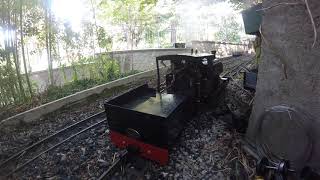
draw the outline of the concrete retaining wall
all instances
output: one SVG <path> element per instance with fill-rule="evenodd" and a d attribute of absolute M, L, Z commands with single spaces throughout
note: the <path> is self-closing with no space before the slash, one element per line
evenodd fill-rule
<path fill-rule="evenodd" d="M 55 85 L 61 86 L 68 82 L 71 82 L 73 79 L 73 75 L 74 71 L 72 67 L 65 67 L 63 71 L 62 68 L 54 69 L 53 70 L 53 74 L 54 80 Z M 42 70 L 44 71 L 38 71 L 30 74 L 30 78 L 33 83 L 36 84 L 38 91 L 41 92 L 45 90 L 48 86 L 48 71 L 46 70 Z M 77 74 L 79 79 L 89 78 L 90 77 L 89 72 L 89 70 L 87 70 L 86 66 L 81 67 L 83 68 L 77 68 Z M 64 74 L 63 72 L 64 70 Z"/>
<path fill-rule="evenodd" d="M 79 101 L 94 95 L 98 95 L 105 91 L 106 90 L 111 89 L 116 87 L 125 86 L 133 82 L 138 82 L 145 78 L 151 78 L 152 76 L 156 76 L 156 70 L 151 70 L 149 71 L 148 71 L 129 76 L 121 79 L 116 80 L 112 82 L 97 86 L 74 94 L 55 101 L 48 103 L 27 111 L 16 115 L 0 122 L 0 129 L 2 127 L 1 126 L 10 125 L 16 125 L 20 123 L 27 123 L 32 122 L 38 120 L 43 116 L 47 114 L 55 111 L 65 106 Z"/>
<path fill-rule="evenodd" d="M 177 54 L 186 53 L 190 52 L 190 49 L 182 48 L 177 48 L 173 49 L 149 49 L 141 50 L 121 51 L 115 51 L 108 53 L 110 57 L 119 61 L 121 69 L 121 72 L 129 72 L 132 70 L 146 71 L 147 70 L 154 69 L 156 66 L 155 61 L 157 56 L 166 55 Z"/>
<path fill-rule="evenodd" d="M 120 63 L 120 68 L 122 73 L 129 72 L 133 70 L 142 71 L 147 71 L 156 68 L 155 61 L 157 56 L 165 55 L 170 54 L 178 54 L 190 52 L 190 49 L 180 48 L 173 48 L 169 49 L 149 49 L 141 50 L 119 51 L 114 51 L 107 54 L 112 58 L 116 60 Z M 65 67 L 63 74 L 62 68 L 54 69 L 53 74 L 55 82 L 55 85 L 62 85 L 73 80 L 73 75 L 74 71 L 73 71 L 72 67 Z M 48 87 L 48 73 L 45 69 L 45 71 L 41 71 L 35 72 L 30 75 L 30 78 L 37 86 L 40 93 Z M 85 65 L 81 68 L 77 68 L 78 79 L 89 78 L 89 71 Z"/>
<path fill-rule="evenodd" d="M 245 44 L 229 43 L 220 42 L 210 41 L 192 41 L 191 44 L 191 48 L 198 49 L 199 52 L 207 53 L 211 53 L 212 50 L 216 50 L 217 51 L 217 55 L 218 57 L 222 57 L 229 56 L 236 52 L 240 52 L 244 53 L 249 51 L 251 50 L 252 52 L 252 47 L 249 43 Z"/>
<path fill-rule="evenodd" d="M 156 67 L 155 60 L 157 56 L 175 54 L 189 53 L 191 48 L 198 48 L 199 52 L 210 53 L 214 49 L 218 50 L 218 56 L 222 57 L 230 55 L 235 51 L 239 51 L 244 52 L 248 50 L 248 45 L 244 44 L 237 44 L 223 43 L 208 41 L 192 41 L 192 47 L 188 48 L 181 48 L 159 49 L 130 50 L 128 51 L 115 51 L 107 53 L 110 57 L 118 61 L 120 65 L 120 69 L 122 73 L 126 73 L 134 70 L 141 71 L 145 71 L 153 69 Z M 55 82 L 55 85 L 62 85 L 73 80 L 73 71 L 72 67 L 65 67 L 63 74 L 62 68 L 54 69 L 53 74 Z M 48 87 L 48 73 L 45 69 L 45 71 L 41 71 L 35 72 L 30 75 L 30 78 L 37 86 L 40 93 Z M 84 66 L 81 68 L 77 68 L 77 74 L 79 79 L 89 78 L 89 70 Z"/>

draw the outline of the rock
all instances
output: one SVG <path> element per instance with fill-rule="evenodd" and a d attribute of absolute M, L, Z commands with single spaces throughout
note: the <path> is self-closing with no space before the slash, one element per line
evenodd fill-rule
<path fill-rule="evenodd" d="M 104 146 L 106 144 L 106 140 L 104 139 L 99 139 L 97 143 L 101 146 Z"/>
<path fill-rule="evenodd" d="M 60 161 L 63 162 L 67 160 L 67 158 L 66 154 L 60 154 L 61 156 Z"/>
<path fill-rule="evenodd" d="M 211 178 L 208 179 L 212 180 L 219 180 L 217 176 L 216 175 L 212 175 Z"/>
<path fill-rule="evenodd" d="M 188 156 L 188 152 L 184 151 L 183 150 L 183 155 L 186 156 Z"/>
<path fill-rule="evenodd" d="M 218 108 L 215 108 L 213 112 L 215 116 L 216 115 L 221 115 L 223 113 L 220 107 L 216 107 Z"/>
<path fill-rule="evenodd" d="M 203 163 L 203 159 L 200 157 L 198 157 L 197 160 L 198 162 Z"/>
<path fill-rule="evenodd" d="M 52 176 L 54 177 L 50 177 L 44 178 L 47 180 L 58 180 L 60 178 L 57 176 Z"/>
<path fill-rule="evenodd" d="M 100 134 L 104 133 L 105 132 L 105 128 L 101 128 L 96 131 L 96 132 Z"/>
<path fill-rule="evenodd" d="M 83 157 L 84 156 L 86 155 L 86 148 L 82 147 L 81 149 Z"/>
<path fill-rule="evenodd" d="M 96 149 L 96 147 L 95 143 L 90 143 L 92 144 L 89 144 L 90 149 L 92 150 Z"/>
<path fill-rule="evenodd" d="M 178 163 L 177 163 L 175 167 L 176 169 L 181 170 L 182 170 L 182 165 Z"/>
<path fill-rule="evenodd" d="M 245 114 L 241 113 L 242 112 L 238 109 L 237 109 L 233 111 L 232 110 L 232 115 L 233 115 L 235 119 L 241 119 L 241 117 Z"/>
<path fill-rule="evenodd" d="M 94 141 L 90 138 L 86 139 L 86 141 L 88 144 L 92 144 L 93 142 Z"/>
<path fill-rule="evenodd" d="M 217 176 L 218 179 L 225 179 L 223 173 L 222 172 L 218 172 L 216 176 Z"/>
<path fill-rule="evenodd" d="M 165 179 L 168 175 L 169 174 L 165 172 L 161 172 L 161 174 Z"/>
<path fill-rule="evenodd" d="M 201 173 L 203 175 L 204 175 L 208 172 L 206 170 L 202 170 Z"/>
<path fill-rule="evenodd" d="M 151 177 L 150 173 L 146 173 L 148 174 L 145 174 L 145 176 L 147 180 L 151 179 Z"/>
<path fill-rule="evenodd" d="M 108 162 L 102 159 L 98 159 L 99 166 L 102 167 L 106 167 L 110 164 Z"/>
<path fill-rule="evenodd" d="M 223 115 L 222 120 L 230 125 L 233 123 L 232 115 L 230 114 L 228 114 L 224 116 Z"/>
<path fill-rule="evenodd" d="M 180 174 L 179 173 L 175 173 L 174 178 L 176 180 L 179 178 Z"/>
<path fill-rule="evenodd" d="M 207 161 L 207 165 L 210 166 L 215 166 L 215 161 L 209 161 L 211 160 Z"/>
<path fill-rule="evenodd" d="M 73 169 L 73 171 L 77 171 L 79 168 L 79 166 L 75 166 Z"/>

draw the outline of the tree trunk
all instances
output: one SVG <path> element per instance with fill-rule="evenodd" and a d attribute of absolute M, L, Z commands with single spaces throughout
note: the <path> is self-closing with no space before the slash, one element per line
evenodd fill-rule
<path fill-rule="evenodd" d="M 93 54 L 93 58 L 95 61 L 95 53 L 96 55 L 95 48 L 95 40 L 94 33 L 92 33 L 92 40 Z"/>
<path fill-rule="evenodd" d="M 29 54 L 28 45 L 26 45 L 26 49 L 27 59 L 29 69 L 29 73 L 32 72 L 32 68 L 30 62 Z"/>
<path fill-rule="evenodd" d="M 25 75 L 28 87 L 30 94 L 31 97 L 33 97 L 33 94 L 31 84 L 29 78 L 27 67 L 25 55 L 24 44 L 23 27 L 22 18 L 23 20 L 23 0 L 20 0 L 20 30 L 21 42 L 22 58 L 24 67 Z"/>
<path fill-rule="evenodd" d="M 175 21 L 171 21 L 171 43 L 173 46 L 176 42 L 176 25 Z"/>
<path fill-rule="evenodd" d="M 8 76 L 9 82 L 7 86 L 7 88 L 9 88 L 12 90 L 10 91 L 9 91 L 14 102 L 16 101 L 16 91 L 15 86 L 14 86 L 16 82 L 15 79 L 13 71 L 11 59 L 10 52 L 10 48 L 9 39 L 8 39 L 6 40 L 5 41 L 5 55 L 7 63 L 6 66 L 7 69 L 6 69 Z M 5 34 L 8 35 L 9 37 L 9 34 Z M 7 27 L 9 27 L 8 25 Z"/>
<path fill-rule="evenodd" d="M 49 65 L 50 73 L 51 82 L 54 86 L 53 68 L 53 64 L 52 51 L 52 9 L 51 11 L 52 0 L 49 0 L 48 11 L 49 9 L 49 24 L 48 22 L 49 28 L 48 34 L 49 40 L 49 49 L 50 61 Z"/>
<path fill-rule="evenodd" d="M 93 16 L 95 29 L 95 33 L 93 31 L 93 37 L 95 37 L 94 34 L 96 34 L 97 38 L 98 36 L 98 28 L 96 18 L 96 14 L 94 5 L 93 0 L 90 0 L 91 3 Z M 101 49 L 99 46 L 99 52 L 101 55 Z"/>
<path fill-rule="evenodd" d="M 20 69 L 20 63 L 18 53 L 17 41 L 16 36 L 14 42 L 12 42 L 13 46 L 12 46 L 13 48 L 13 52 L 12 50 L 14 61 L 16 71 L 17 79 L 18 77 L 18 82 L 19 86 L 20 94 L 23 100 L 25 100 L 26 97 L 25 94 L 23 86 L 21 74 Z M 16 32 L 15 33 L 16 35 Z"/>
<path fill-rule="evenodd" d="M 8 30 L 4 32 L 6 37 L 9 37 L 4 39 L 4 54 L 3 56 L 6 61 L 6 65 L 5 70 L 6 81 L 5 86 L 6 84 L 5 90 L 5 94 L 7 94 L 10 101 L 9 103 L 16 102 L 17 98 L 15 86 L 17 82 L 16 79 L 13 68 L 11 58 L 11 51 L 12 49 L 10 45 L 10 33 L 11 15 L 10 13 L 11 7 L 10 3 L 6 2 L 7 3 L 0 3 L 2 5 L 2 9 L 6 10 L 2 13 L 2 23 L 4 26 L 4 30 Z"/>
<path fill-rule="evenodd" d="M 47 56 L 48 64 L 48 70 L 49 84 L 52 85 L 53 85 L 54 80 L 53 79 L 52 63 L 51 54 L 51 25 L 50 27 L 51 19 L 51 0 L 46 0 L 45 15 L 45 25 L 46 37 L 45 35 L 46 45 Z"/>
<path fill-rule="evenodd" d="M 18 57 L 17 42 L 17 38 L 16 33 L 17 35 L 16 29 L 11 29 L 11 25 L 9 23 L 9 30 L 11 31 L 10 36 L 10 43 L 11 51 L 13 55 L 14 65 L 15 63 L 15 69 L 18 81 L 19 92 L 23 100 L 25 99 L 24 89 L 23 86 L 20 70 L 20 65 Z M 16 16 L 17 15 L 13 14 L 13 19 L 15 23 L 16 21 Z M 13 33 L 14 30 L 14 37 L 12 37 Z"/>

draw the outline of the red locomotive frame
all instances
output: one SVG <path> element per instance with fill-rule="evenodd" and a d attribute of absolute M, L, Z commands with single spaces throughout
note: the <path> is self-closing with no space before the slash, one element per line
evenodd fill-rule
<path fill-rule="evenodd" d="M 166 165 L 168 162 L 168 155 L 169 157 L 168 150 L 166 149 L 161 148 L 148 144 L 144 143 L 133 138 L 128 137 L 117 132 L 111 130 L 110 132 L 110 136 L 111 140 L 117 147 L 122 148 L 126 148 L 129 146 L 131 146 L 138 147 L 140 151 L 140 155 L 143 157 L 159 163 L 161 165 Z"/>

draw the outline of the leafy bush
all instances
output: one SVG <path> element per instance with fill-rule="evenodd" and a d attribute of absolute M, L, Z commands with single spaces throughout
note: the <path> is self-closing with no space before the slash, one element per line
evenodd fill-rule
<path fill-rule="evenodd" d="M 89 72 L 90 78 L 91 79 L 96 79 L 113 80 L 118 78 L 121 76 L 120 71 L 120 67 L 119 63 L 115 60 L 104 54 L 102 55 L 98 55 L 98 56 L 94 58 L 92 57 L 80 59 L 82 60 L 78 62 L 78 66 L 75 67 L 80 68 L 82 68 L 83 65 L 85 65 Z"/>
<path fill-rule="evenodd" d="M 120 72 L 120 67 L 119 63 L 115 60 L 111 59 L 108 55 L 99 55 L 94 58 L 92 57 L 86 58 L 82 58 L 80 61 L 72 63 L 72 68 L 73 72 L 72 77 L 72 82 L 68 82 L 61 86 L 49 86 L 46 91 L 39 96 L 41 104 L 56 100 L 57 99 L 62 98 L 80 91 L 88 89 L 101 84 L 105 83 L 130 75 L 137 73 L 139 71 L 133 71 L 128 73 L 122 74 Z M 82 79 L 78 77 L 81 71 L 89 71 L 89 77 Z M 62 67 L 62 73 L 64 73 L 64 67 Z"/>
<path fill-rule="evenodd" d="M 111 74 L 107 74 L 106 79 L 101 79 L 103 78 L 97 79 L 83 79 L 70 82 L 62 86 L 50 86 L 42 95 L 42 103 L 44 103 L 56 100 L 73 94 L 77 92 L 85 90 L 114 80 L 118 78 L 126 77 L 127 76 L 138 73 L 140 71 L 133 71 L 129 73 L 123 74 L 117 74 L 115 70 L 116 67 L 114 67 L 111 65 L 108 72 Z"/>
<path fill-rule="evenodd" d="M 140 72 L 138 71 L 134 71 L 127 73 L 120 73 L 120 66 L 117 61 L 112 59 L 105 55 L 101 55 L 95 57 L 83 58 L 77 62 L 73 62 L 71 66 L 73 71 L 72 78 L 72 82 L 67 82 L 67 78 L 65 70 L 65 66 L 61 66 L 61 72 L 63 75 L 65 82 L 64 86 L 50 86 L 43 92 L 36 94 L 32 97 L 27 92 L 25 98 L 18 97 L 19 93 L 11 90 L 11 83 L 7 82 L 17 82 L 16 77 L 10 79 L 8 75 L 3 73 L 4 71 L 0 71 L 0 106 L 1 110 L 10 109 L 8 108 L 14 109 L 5 115 L 0 115 L 3 118 L 11 116 L 15 114 L 46 103 L 71 95 L 77 92 L 85 90 L 101 84 L 102 84 L 124 77 Z M 32 86 L 33 92 L 36 92 L 37 86 L 36 82 L 32 82 Z M 81 74 L 87 74 L 85 78 L 78 76 Z M 25 80 L 23 76 L 22 81 L 24 86 L 26 86 Z M 17 84 L 13 83 L 14 89 L 17 89 Z M 8 96 L 8 92 L 13 94 L 10 96 Z M 0 66 L 0 68 L 4 68 L 7 66 Z M 11 98 L 14 97 L 15 99 Z"/>

